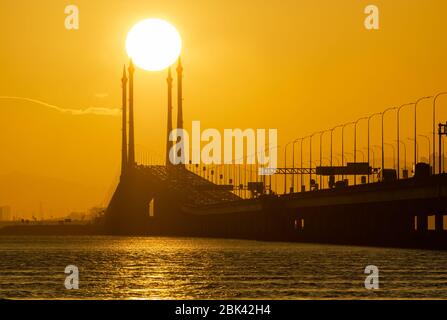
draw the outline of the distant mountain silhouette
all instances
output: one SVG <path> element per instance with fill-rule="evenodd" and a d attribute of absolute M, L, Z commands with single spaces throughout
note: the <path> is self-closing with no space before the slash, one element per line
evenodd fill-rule
<path fill-rule="evenodd" d="M 14 215 L 18 211 L 29 214 L 39 211 L 39 202 L 43 203 L 44 211 L 50 210 L 55 216 L 69 213 L 73 210 L 86 210 L 103 202 L 106 194 L 110 192 L 111 185 L 116 182 L 119 169 L 120 135 L 120 117 L 93 112 L 80 113 L 76 115 L 30 101 L 8 100 L 0 99 L 0 204 L 8 204 L 12 206 Z"/>

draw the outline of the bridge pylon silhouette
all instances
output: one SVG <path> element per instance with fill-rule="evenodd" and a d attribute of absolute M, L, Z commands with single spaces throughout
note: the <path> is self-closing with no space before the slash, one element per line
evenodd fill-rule
<path fill-rule="evenodd" d="M 237 200 L 241 199 L 231 192 L 233 186 L 224 186 L 215 184 L 186 169 L 185 165 L 172 165 L 169 160 L 169 153 L 174 143 L 168 139 L 172 129 L 172 80 L 171 71 L 168 69 L 168 117 L 166 143 L 166 165 L 147 165 L 137 164 L 135 158 L 134 105 L 134 68 L 132 60 L 127 73 L 124 67 L 122 82 L 122 160 L 120 180 L 106 211 L 104 222 L 106 234 L 161 234 L 171 233 L 176 235 L 188 232 L 188 225 L 193 225 L 194 218 L 184 212 L 189 207 Z M 183 128 L 182 84 L 183 70 L 180 60 L 177 68 L 178 84 L 178 109 L 177 128 Z"/>

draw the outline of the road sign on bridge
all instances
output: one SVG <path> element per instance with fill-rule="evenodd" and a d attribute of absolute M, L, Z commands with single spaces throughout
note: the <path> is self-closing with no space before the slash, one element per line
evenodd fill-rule
<path fill-rule="evenodd" d="M 373 169 L 369 165 L 369 163 L 347 163 L 347 166 L 338 166 L 316 167 L 316 174 L 325 176 L 338 175 L 369 175 L 373 173 Z"/>

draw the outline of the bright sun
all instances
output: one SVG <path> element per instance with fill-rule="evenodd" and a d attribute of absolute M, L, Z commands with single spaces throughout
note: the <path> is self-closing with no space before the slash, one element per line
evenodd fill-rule
<path fill-rule="evenodd" d="M 180 55 L 182 47 L 182 40 L 176 28 L 166 21 L 159 19 L 148 19 L 140 22 L 133 27 L 128 33 L 126 41 L 126 51 L 135 64 L 142 69 L 150 71 L 159 71 L 165 69 L 174 63 Z"/>

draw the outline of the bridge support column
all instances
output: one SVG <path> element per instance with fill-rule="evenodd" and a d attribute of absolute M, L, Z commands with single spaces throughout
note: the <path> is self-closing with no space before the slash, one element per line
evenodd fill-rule
<path fill-rule="evenodd" d="M 426 232 L 428 229 L 428 219 L 427 215 L 420 214 L 418 215 L 417 216 L 417 232 Z"/>
<path fill-rule="evenodd" d="M 443 215 L 441 214 L 436 214 L 435 217 L 435 229 L 437 232 L 441 232 L 444 231 L 443 219 Z"/>

